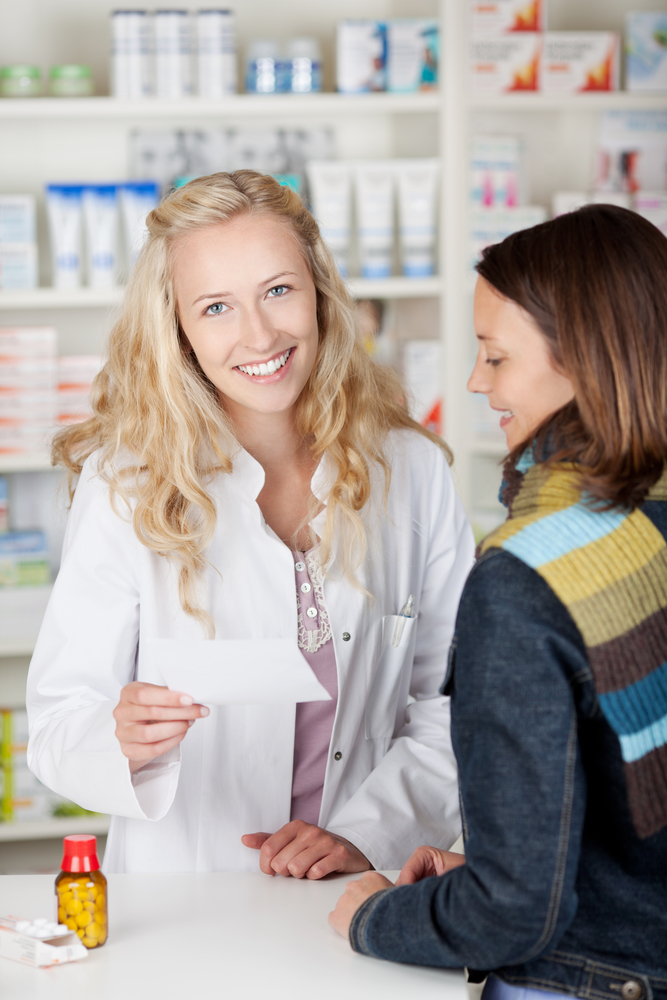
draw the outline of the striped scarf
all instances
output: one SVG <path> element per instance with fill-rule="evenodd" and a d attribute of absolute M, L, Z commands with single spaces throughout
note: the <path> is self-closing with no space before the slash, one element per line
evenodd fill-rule
<path fill-rule="evenodd" d="M 667 824 L 667 543 L 648 517 L 641 512 L 596 511 L 584 503 L 577 473 L 571 464 L 533 464 L 525 455 L 517 469 L 525 473 L 507 521 L 482 541 L 481 553 L 493 547 L 504 549 L 535 569 L 569 611 L 584 640 L 601 711 L 619 739 L 624 765 L 629 807 L 635 828 L 640 838 L 651 836 Z M 649 500 L 667 500 L 667 470 L 648 495 Z"/>

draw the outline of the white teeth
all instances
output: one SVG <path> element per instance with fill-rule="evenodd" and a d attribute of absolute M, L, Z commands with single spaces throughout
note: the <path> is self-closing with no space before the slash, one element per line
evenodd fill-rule
<path fill-rule="evenodd" d="M 245 366 L 241 365 L 237 366 L 239 370 L 246 374 L 258 376 L 264 376 L 272 374 L 280 368 L 285 365 L 290 356 L 292 350 L 291 348 L 280 356 L 267 362 L 256 365 Z"/>

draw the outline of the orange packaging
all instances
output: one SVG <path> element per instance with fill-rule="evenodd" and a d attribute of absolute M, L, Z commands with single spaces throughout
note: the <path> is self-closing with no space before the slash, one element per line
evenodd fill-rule
<path fill-rule="evenodd" d="M 620 36 L 613 32 L 547 32 L 544 37 L 544 45 L 542 69 L 542 89 L 549 93 L 573 93 L 597 91 L 614 91 L 619 89 Z"/>
<path fill-rule="evenodd" d="M 474 94 L 497 94 L 518 91 L 535 91 L 540 89 L 542 44 L 543 34 L 532 32 L 518 33 L 495 37 L 489 37 L 473 40 L 471 44 L 471 89 Z"/>
<path fill-rule="evenodd" d="M 543 32 L 546 26 L 546 0 L 471 0 L 471 29 L 473 38 L 486 37 L 515 32 Z"/>

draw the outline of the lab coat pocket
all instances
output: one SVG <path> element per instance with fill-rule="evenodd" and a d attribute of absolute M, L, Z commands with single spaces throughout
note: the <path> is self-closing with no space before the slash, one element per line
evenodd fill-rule
<path fill-rule="evenodd" d="M 406 654 L 411 647 L 416 618 L 404 619 L 402 634 L 398 646 L 393 646 L 393 638 L 397 624 L 402 620 L 397 614 L 383 617 L 383 627 L 382 648 L 371 684 L 365 714 L 365 734 L 367 739 L 391 738 L 394 730 L 398 699 L 400 693 Z"/>

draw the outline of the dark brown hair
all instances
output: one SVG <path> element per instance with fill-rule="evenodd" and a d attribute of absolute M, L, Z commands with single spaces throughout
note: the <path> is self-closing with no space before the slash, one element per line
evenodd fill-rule
<path fill-rule="evenodd" d="M 653 225 L 634 212 L 609 205 L 590 205 L 514 235 L 486 249 L 475 270 L 502 296 L 520 306 L 534 320 L 548 342 L 555 365 L 573 381 L 575 399 L 546 420 L 531 437 L 513 449 L 505 465 L 505 477 L 510 484 L 517 478 L 516 464 L 524 449 L 534 443 L 538 460 L 578 462 L 583 468 L 582 487 L 605 506 L 637 507 L 660 476 L 667 458 L 667 238 Z"/>

